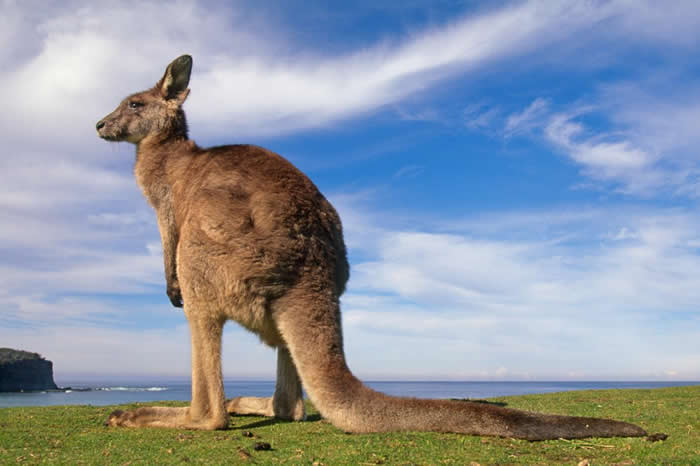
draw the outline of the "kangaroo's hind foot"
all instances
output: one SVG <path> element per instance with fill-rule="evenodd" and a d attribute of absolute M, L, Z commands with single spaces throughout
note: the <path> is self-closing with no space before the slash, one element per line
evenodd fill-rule
<path fill-rule="evenodd" d="M 306 416 L 301 383 L 296 369 L 287 348 L 280 346 L 278 350 L 276 387 L 273 397 L 236 397 L 226 401 L 226 409 L 229 414 L 246 415 L 256 415 L 272 417 L 285 420 L 302 421 Z"/>

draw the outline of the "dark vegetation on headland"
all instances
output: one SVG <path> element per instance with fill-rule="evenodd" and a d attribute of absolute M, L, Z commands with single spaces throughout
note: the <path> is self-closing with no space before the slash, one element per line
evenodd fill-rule
<path fill-rule="evenodd" d="M 0 392 L 11 392 L 45 390 L 53 390 L 58 389 L 53 378 L 53 363 L 36 353 L 6 348 L 0 348 Z"/>

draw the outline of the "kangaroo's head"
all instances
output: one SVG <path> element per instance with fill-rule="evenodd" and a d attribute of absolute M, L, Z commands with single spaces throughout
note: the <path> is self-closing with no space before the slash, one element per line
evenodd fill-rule
<path fill-rule="evenodd" d="M 166 140 L 172 137 L 187 137 L 187 126 L 185 116 L 181 107 L 189 93 L 188 85 L 192 66 L 192 58 L 188 55 L 182 55 L 168 65 L 163 76 L 153 88 L 142 92 L 131 95 L 124 99 L 114 111 L 99 121 L 96 125 L 97 133 L 101 138 L 112 141 L 126 141 L 137 144 L 146 138 L 154 138 L 158 140 Z"/>

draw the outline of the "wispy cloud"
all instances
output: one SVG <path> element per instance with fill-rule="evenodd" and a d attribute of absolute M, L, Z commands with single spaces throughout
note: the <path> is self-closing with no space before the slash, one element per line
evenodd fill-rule
<path fill-rule="evenodd" d="M 416 165 L 406 165 L 398 170 L 394 175 L 394 178 L 410 178 L 418 176 L 424 169 L 423 167 Z"/>
<path fill-rule="evenodd" d="M 503 214 L 492 220 L 460 223 L 463 233 L 442 234 L 416 231 L 411 232 L 382 229 L 371 246 L 365 241 L 362 245 L 376 249 L 375 261 L 361 261 L 354 266 L 349 295 L 344 299 L 346 329 L 354 334 L 361 332 L 380 335 L 385 340 L 414 338 L 417 346 L 436 357 L 440 354 L 426 339 L 461 348 L 461 359 L 476 352 L 487 361 L 469 362 L 469 368 L 520 367 L 519 376 L 545 376 L 555 354 L 566 354 L 572 370 L 582 374 L 615 373 L 629 377 L 664 377 L 662 368 L 673 367 L 680 377 L 697 378 L 698 352 L 687 352 L 687 344 L 699 335 L 695 308 L 700 299 L 696 278 L 700 272 L 700 258 L 695 244 L 700 226 L 693 212 L 639 211 L 635 213 L 613 212 L 606 209 L 573 216 L 552 212 Z M 654 329 L 663 320 L 679 334 L 678 344 L 671 344 Z M 640 353 L 659 360 L 652 349 L 657 339 L 669 352 L 657 366 L 649 366 Z M 622 348 L 638 356 L 609 361 L 610 348 Z M 512 238 L 511 229 L 528 232 L 528 237 Z M 596 346 L 585 344 L 592 332 L 596 335 Z M 397 363 L 403 369 L 410 372 L 410 365 Z M 674 315 L 667 315 L 665 309 L 674 309 Z M 583 222 L 590 231 L 578 227 Z M 479 239 L 487 231 L 489 239 Z M 582 345 L 579 351 L 571 346 Z"/>
<path fill-rule="evenodd" d="M 522 111 L 514 113 L 508 116 L 505 122 L 504 132 L 507 137 L 533 129 L 539 125 L 542 117 L 544 115 L 548 112 L 549 102 L 547 99 L 540 98 L 536 98 L 531 104 Z"/>
<path fill-rule="evenodd" d="M 275 123 L 276 131 L 317 125 L 370 110 L 396 101 L 412 93 L 423 89 L 448 76 L 493 60 L 527 52 L 539 45 L 570 34 L 582 27 L 598 21 L 607 14 L 604 10 L 590 9 L 580 5 L 573 5 L 575 13 L 562 7 L 529 2 L 511 6 L 475 17 L 468 17 L 441 28 L 427 31 L 398 44 L 382 44 L 342 57 L 315 57 L 275 63 L 253 60 L 222 61 L 199 77 L 205 95 L 189 105 L 198 114 L 207 114 L 207 124 L 234 120 L 248 130 L 251 120 L 257 124 L 260 119 Z M 259 99 L 257 89 L 263 92 L 267 99 Z M 228 98 L 237 104 L 231 107 Z"/>
<path fill-rule="evenodd" d="M 489 129 L 500 115 L 500 109 L 494 106 L 490 106 L 484 102 L 477 102 L 468 105 L 462 112 L 464 123 L 466 127 L 472 130 L 480 130 L 484 131 Z"/>
<path fill-rule="evenodd" d="M 7 158 L 0 162 L 2 170 L 0 189 L 0 208 L 19 210 L 25 212 L 64 208 L 69 205 L 73 210 L 78 203 L 84 205 L 101 201 L 134 198 L 136 193 L 132 176 L 128 173 L 124 174 L 85 163 L 63 159 L 51 153 L 25 153 L 19 160 Z M 47 160 L 51 165 L 51 170 L 45 170 L 41 164 L 36 164 L 41 160 Z M 89 197 L 84 193 L 90 193 Z"/>
<path fill-rule="evenodd" d="M 665 177 L 654 165 L 657 159 L 657 155 L 640 148 L 628 139 L 605 133 L 587 134 L 585 126 L 575 120 L 577 114 L 555 114 L 549 120 L 544 130 L 544 134 L 548 141 L 554 144 L 575 162 L 582 166 L 585 174 L 596 179 L 620 183 L 624 191 L 639 194 L 644 194 L 664 186 Z"/>
<path fill-rule="evenodd" d="M 512 113 L 504 120 L 494 122 L 489 131 L 499 124 L 503 125 L 503 137 L 527 136 L 548 143 L 582 169 L 582 174 L 596 183 L 601 183 L 622 193 L 649 198 L 658 195 L 670 195 L 696 198 L 700 168 L 697 157 L 697 145 L 700 141 L 694 124 L 700 117 L 700 95 L 694 87 L 684 87 L 683 95 L 662 99 L 640 89 L 638 85 L 628 83 L 604 84 L 595 97 L 585 104 L 577 103 L 553 108 L 551 101 L 538 97 L 523 109 Z M 593 117 L 611 122 L 602 128 L 585 122 Z"/>
<path fill-rule="evenodd" d="M 578 32 L 633 9 L 622 3 L 591 4 L 584 2 L 549 3 L 533 1 L 517 3 L 458 20 L 405 38 L 400 42 L 385 42 L 339 57 L 292 53 L 281 34 L 260 34 L 266 27 L 250 10 L 236 10 L 213 5 L 205 7 L 193 1 L 183 0 L 170 4 L 147 2 L 95 6 L 76 3 L 70 14 L 49 9 L 46 16 L 37 15 L 29 25 L 18 7 L 9 8 L 6 23 L 31 27 L 8 27 L 3 36 L 4 43 L 29 43 L 36 52 L 13 62 L 0 77 L 0 94 L 6 107 L 12 109 L 13 118 L 1 121 L 21 137 L 28 135 L 25 128 L 35 127 L 38 121 L 53 123 L 43 130 L 58 140 L 66 135 L 68 120 L 86 129 L 128 92 L 145 87 L 157 79 L 168 60 L 186 50 L 195 56 L 193 91 L 188 107 L 195 130 L 213 135 L 225 129 L 235 128 L 237 134 L 277 133 L 324 124 L 386 105 L 435 84 L 440 80 L 496 60 L 525 54 L 559 40 L 573 40 Z M 148 31 L 148 41 L 144 41 L 142 31 Z M 217 38 L 226 36 L 225 47 Z M 157 16 L 161 20 L 154 24 L 150 19 Z"/>
<path fill-rule="evenodd" d="M 621 22 L 639 33 L 653 13 L 680 23 L 692 5 L 682 5 L 670 12 L 647 3 L 640 7 L 623 1 L 599 3 L 577 2 L 552 3 L 533 1 L 514 3 L 502 8 L 487 10 L 405 37 L 400 41 L 385 41 L 342 56 L 325 56 L 319 52 L 294 53 L 282 27 L 276 34 L 251 10 L 241 7 L 204 6 L 192 0 L 182 0 L 169 5 L 143 1 L 137 4 L 86 5 L 76 2 L 72 11 L 49 9 L 28 19 L 16 5 L 8 9 L 2 44 L 28 43 L 22 57 L 14 57 L 0 76 L 0 95 L 7 110 L 0 118 L 10 140 L 27 140 L 28 129 L 41 125 L 43 138 L 69 145 L 80 135 L 88 135 L 94 122 L 113 107 L 126 93 L 146 87 L 158 79 L 167 61 L 186 50 L 195 56 L 193 92 L 187 105 L 194 131 L 211 137 L 224 131 L 242 135 L 278 134 L 326 124 L 395 103 L 409 95 L 429 88 L 443 79 L 477 69 L 498 60 L 521 57 L 560 41 L 584 42 L 578 31 L 595 29 L 605 22 Z M 657 40 L 674 40 L 662 32 L 654 35 Z M 227 37 L 225 47 L 217 37 Z M 149 19 L 158 16 L 161 20 L 155 24 Z M 142 36 L 148 30 L 148 41 Z"/>
<path fill-rule="evenodd" d="M 5 328 L 0 325 L 0 338 L 5 346 L 27 349 L 41 353 L 53 360 L 57 384 L 69 383 L 76 378 L 88 377 L 93 380 L 102 377 L 147 377 L 151 379 L 159 377 L 187 377 L 190 373 L 190 336 L 182 315 L 178 320 L 173 319 L 157 329 L 123 328 L 119 329 L 80 325 L 55 325 L 50 327 L 28 328 Z M 256 337 L 239 328 L 227 326 L 225 330 L 222 359 L 224 377 L 236 376 L 270 379 L 274 377 L 275 352 L 261 345 Z"/>

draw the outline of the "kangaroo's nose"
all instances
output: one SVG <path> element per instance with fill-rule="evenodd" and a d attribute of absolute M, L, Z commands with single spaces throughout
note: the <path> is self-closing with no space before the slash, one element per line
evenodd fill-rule
<path fill-rule="evenodd" d="M 105 126 L 105 122 L 101 120 L 102 121 L 97 122 L 96 127 L 97 130 L 99 130 Z"/>

